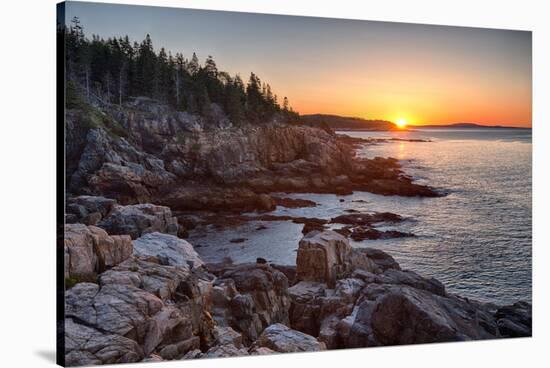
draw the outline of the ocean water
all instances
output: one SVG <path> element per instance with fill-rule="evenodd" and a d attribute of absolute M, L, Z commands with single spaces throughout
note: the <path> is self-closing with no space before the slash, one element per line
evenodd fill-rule
<path fill-rule="evenodd" d="M 481 301 L 506 304 L 521 300 L 531 301 L 532 270 L 531 257 L 532 232 L 531 217 L 531 199 L 532 153 L 531 130 L 503 129 L 419 129 L 414 131 L 392 132 L 338 132 L 357 137 L 427 139 L 431 142 L 396 141 L 364 146 L 357 154 L 364 157 L 394 157 L 400 160 L 406 173 L 419 182 L 447 191 L 449 195 L 439 198 L 409 198 L 397 196 L 384 196 L 362 192 L 347 196 L 320 194 L 292 194 L 287 197 L 309 199 L 319 203 L 317 207 L 294 209 L 278 208 L 271 214 L 327 218 L 343 214 L 347 208 L 364 212 L 375 211 L 387 211 L 399 214 L 406 218 L 402 223 L 381 229 L 392 229 L 414 233 L 416 237 L 352 242 L 354 247 L 377 247 L 393 255 L 403 268 L 413 270 L 425 276 L 432 276 L 444 283 L 449 292 Z M 189 239 L 206 261 L 218 261 L 229 256 L 236 262 L 254 261 L 258 256 L 276 263 L 295 264 L 296 252 L 302 226 L 285 221 L 271 222 L 251 222 L 241 226 L 219 230 L 211 228 L 194 230 Z M 243 243 L 230 243 L 234 238 L 246 238 Z M 268 229 L 256 230 L 261 223 Z"/>

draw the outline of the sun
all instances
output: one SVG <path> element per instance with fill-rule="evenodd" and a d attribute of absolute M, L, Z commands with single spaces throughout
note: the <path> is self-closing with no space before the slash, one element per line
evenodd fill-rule
<path fill-rule="evenodd" d="M 401 129 L 404 129 L 407 125 L 407 121 L 405 119 L 401 118 L 396 121 L 396 123 L 397 127 Z"/>

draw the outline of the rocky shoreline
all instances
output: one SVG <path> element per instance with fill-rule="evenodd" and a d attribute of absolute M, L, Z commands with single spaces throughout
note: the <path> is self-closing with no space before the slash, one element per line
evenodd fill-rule
<path fill-rule="evenodd" d="M 484 304 L 447 293 L 443 284 L 432 278 L 425 278 L 410 270 L 402 270 L 391 256 L 375 248 L 353 249 L 345 237 L 333 231 L 311 231 L 300 242 L 295 266 L 281 266 L 258 259 L 256 263 L 242 264 L 223 263 L 205 264 L 187 241 L 159 231 L 170 231 L 171 220 L 157 207 L 155 217 L 144 230 L 134 211 L 124 210 L 127 225 L 142 235 L 133 240 L 130 235 L 111 235 L 94 225 L 70 224 L 65 225 L 65 275 L 67 282 L 64 328 L 66 364 L 71 366 L 131 362 L 235 356 L 436 342 L 531 336 L 531 306 L 523 301 L 506 307 Z"/>
<path fill-rule="evenodd" d="M 531 305 L 522 301 L 507 307 L 485 304 L 447 293 L 441 282 L 401 268 L 391 256 L 377 249 L 351 247 L 348 240 L 395 238 L 414 234 L 377 229 L 378 225 L 396 223 L 403 220 L 397 213 L 361 213 L 351 210 L 329 219 L 283 216 L 268 213 L 278 206 L 293 208 L 316 206 L 312 201 L 289 198 L 284 193 L 330 193 L 344 195 L 360 190 L 383 195 L 434 197 L 443 195 L 443 191 L 416 183 L 402 171 L 397 159 L 366 159 L 355 156 L 356 147 L 378 143 L 337 135 L 328 130 L 284 124 L 275 121 L 259 126 L 231 126 L 221 111 L 213 128 L 199 117 L 179 112 L 150 99 L 137 98 L 123 107 L 106 106 L 66 111 L 66 173 L 67 191 L 64 235 L 65 319 L 59 323 L 64 335 L 66 365 L 82 365 L 231 356 L 419 343 L 531 336 Z M 295 265 L 280 265 L 259 257 L 256 263 L 234 264 L 230 259 L 207 265 L 185 239 L 196 226 L 222 227 L 257 221 L 290 221 L 304 225 Z"/>

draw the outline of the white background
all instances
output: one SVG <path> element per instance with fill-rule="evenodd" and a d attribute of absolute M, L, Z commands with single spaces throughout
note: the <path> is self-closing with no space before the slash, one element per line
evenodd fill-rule
<path fill-rule="evenodd" d="M 1 101 L 0 118 L 0 179 L 0 309 L 0 365 L 4 367 L 40 367 L 54 365 L 55 337 L 55 55 L 55 0 L 20 1 L 2 1 L 1 9 L 0 74 Z M 125 1 L 138 4 L 333 17 L 532 30 L 534 61 L 534 131 L 534 207 L 534 318 L 533 339 L 527 339 L 348 350 L 342 351 L 165 363 L 157 363 L 155 367 L 263 367 L 300 366 L 341 367 L 345 366 L 470 367 L 488 366 L 508 367 L 519 366 L 526 367 L 547 365 L 547 352 L 550 347 L 549 332 L 549 268 L 548 203 L 550 186 L 548 173 L 550 114 L 550 11 L 546 1 L 466 0 L 447 1 L 407 0 L 400 1 L 386 0 L 366 1 L 244 0 L 158 1 Z"/>

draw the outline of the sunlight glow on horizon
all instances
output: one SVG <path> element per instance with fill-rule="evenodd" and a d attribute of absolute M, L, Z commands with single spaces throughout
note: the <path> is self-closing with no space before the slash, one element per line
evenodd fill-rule
<path fill-rule="evenodd" d="M 132 41 L 141 42 L 147 33 L 151 35 L 156 51 L 163 47 L 173 53 L 182 52 L 188 59 L 195 51 L 202 64 L 208 55 L 213 56 L 219 68 L 232 74 L 240 74 L 245 82 L 252 71 L 270 85 L 281 101 L 286 96 L 294 110 L 302 114 L 331 114 L 392 121 L 404 120 L 408 126 L 470 122 L 485 125 L 532 127 L 532 99 L 531 32 L 474 28 L 290 16 L 77 2 L 67 2 L 66 18 L 79 17 L 88 37 L 95 33 L 105 38 L 128 35 Z"/>

